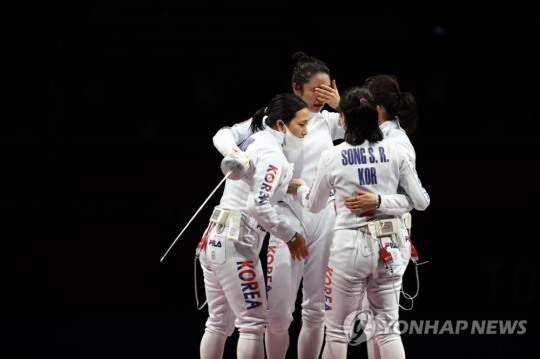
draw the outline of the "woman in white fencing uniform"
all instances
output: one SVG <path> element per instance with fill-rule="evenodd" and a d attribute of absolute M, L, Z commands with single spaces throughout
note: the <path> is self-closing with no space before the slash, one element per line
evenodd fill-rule
<path fill-rule="evenodd" d="M 379 124 L 384 137 L 389 138 L 398 145 L 410 159 L 413 166 L 416 166 L 416 152 L 409 138 L 411 134 L 415 132 L 418 126 L 418 104 L 411 92 L 401 91 L 396 75 L 388 74 L 380 74 L 368 77 L 362 85 L 372 93 L 374 103 L 381 108 L 379 119 Z M 412 205 L 408 205 L 406 214 L 402 215 L 402 229 L 405 242 L 402 252 L 405 265 L 401 269 L 404 274 L 410 259 L 418 266 L 418 254 L 412 242 L 411 235 L 411 215 L 409 211 L 413 209 Z M 375 209 L 378 199 L 377 195 L 357 189 L 355 195 L 345 199 L 345 205 L 354 212 L 371 209 Z M 371 339 L 367 341 L 368 359 L 380 359 L 380 352 Z M 402 308 L 412 309 L 414 296 L 403 293 L 405 297 L 412 302 Z M 369 308 L 368 297 L 364 297 L 363 308 Z M 391 206 L 391 203 L 383 203 L 385 207 Z M 392 199 L 385 197 L 385 202 Z"/>
<path fill-rule="evenodd" d="M 267 296 L 264 277 L 259 257 L 266 231 L 283 240 L 292 255 L 298 259 L 306 257 L 308 253 L 303 236 L 290 226 L 275 205 L 285 194 L 293 172 L 293 165 L 288 162 L 281 149 L 300 144 L 307 131 L 309 111 L 305 102 L 299 97 L 290 93 L 282 93 L 272 98 L 267 107 L 261 108 L 254 114 L 252 124 L 253 135 L 242 144 L 241 148 L 250 160 L 241 180 L 235 172 L 232 180 L 228 178 L 219 204 L 215 208 L 197 249 L 204 276 L 205 289 L 209 315 L 205 325 L 205 332 L 200 343 L 200 358 L 214 359 L 223 357 L 225 343 L 236 327 L 239 332 L 237 358 L 264 358 L 264 344 L 263 339 L 267 323 Z M 233 168 L 238 158 L 226 157 L 222 163 L 222 169 Z"/>
<path fill-rule="evenodd" d="M 299 199 L 310 212 L 317 213 L 326 207 L 326 194 L 330 189 L 335 191 L 337 213 L 325 284 L 327 296 L 326 324 L 326 342 L 322 358 L 346 358 L 348 344 L 352 335 L 363 295 L 367 295 L 374 322 L 368 337 L 372 337 L 380 351 L 381 358 L 406 358 L 398 327 L 399 313 L 399 293 L 403 274 L 402 267 L 406 265 L 400 249 L 404 241 L 400 217 L 408 208 L 385 207 L 384 203 L 399 203 L 386 198 L 408 197 L 413 207 L 421 212 L 430 205 L 430 197 L 422 186 L 415 169 L 403 148 L 389 138 L 385 138 L 379 126 L 382 122 L 381 109 L 373 101 L 371 93 L 365 87 L 352 87 L 342 92 L 339 108 L 345 128 L 345 141 L 333 148 L 323 152 L 317 166 L 317 174 L 309 187 L 303 183 L 297 190 Z M 344 199 L 351 196 L 357 187 L 377 195 L 377 204 L 375 209 L 354 213 L 345 207 Z M 294 185 L 302 184 L 303 180 L 293 180 Z"/>
<path fill-rule="evenodd" d="M 294 260 L 280 238 L 271 235 L 267 252 L 267 280 L 269 315 L 269 321 L 265 338 L 267 359 L 285 359 L 289 345 L 289 328 L 293 320 L 298 291 L 302 284 L 302 324 L 298 340 L 298 352 L 294 356 L 300 359 L 317 358 L 320 354 L 324 336 L 324 314 L 325 304 L 324 279 L 335 218 L 335 213 L 332 193 L 328 191 L 326 209 L 316 214 L 308 213 L 294 195 L 287 195 L 280 204 L 284 215 L 292 226 L 305 237 L 310 252 L 309 257 L 304 260 Z M 294 64 L 291 83 L 292 91 L 308 103 L 310 112 L 309 133 L 301 148 L 290 150 L 286 148 L 284 152 L 288 160 L 294 164 L 294 178 L 304 178 L 308 182 L 313 179 L 318 159 L 323 151 L 334 146 L 333 140 L 343 139 L 344 131 L 339 121 L 339 113 L 322 110 L 326 103 L 336 109 L 340 101 L 335 82 L 330 80 L 330 70 L 322 60 L 297 51 L 293 56 Z M 238 144 L 242 143 L 251 133 L 250 119 L 230 127 L 225 127 L 218 131 L 213 139 L 215 147 L 225 156 L 234 154 Z"/>

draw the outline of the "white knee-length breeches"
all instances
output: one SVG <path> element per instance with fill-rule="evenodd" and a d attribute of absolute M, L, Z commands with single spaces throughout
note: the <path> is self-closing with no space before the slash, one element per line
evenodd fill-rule
<path fill-rule="evenodd" d="M 398 247 L 389 243 L 388 238 L 382 242 L 389 244 L 385 248 L 390 252 L 393 258 L 391 270 L 387 269 L 379 256 L 379 246 L 378 239 L 374 238 L 366 231 L 361 231 L 357 229 L 347 229 L 335 231 L 331 249 L 325 285 L 327 294 L 326 327 L 327 340 L 341 341 L 350 343 L 357 340 L 361 330 L 360 324 L 369 326 L 365 333 L 365 340 L 387 335 L 399 335 L 399 301 L 402 278 L 407 262 L 404 256 L 410 255 L 410 249 Z M 362 308 L 361 302 L 364 295 L 368 298 L 370 308 Z"/>
<path fill-rule="evenodd" d="M 200 261 L 204 276 L 205 290 L 209 314 L 206 324 L 206 329 L 222 335 L 230 336 L 237 327 L 240 333 L 263 335 L 267 322 L 267 302 L 264 275 L 259 255 L 266 232 L 254 223 L 247 223 L 243 218 L 239 240 L 235 241 L 225 238 L 229 227 L 217 225 L 213 226 L 208 235 L 206 245 L 200 255 Z"/>
<path fill-rule="evenodd" d="M 332 239 L 335 219 L 335 212 L 333 202 L 329 202 L 324 210 L 316 214 L 309 213 L 299 206 L 294 208 L 287 204 L 282 204 L 281 209 L 288 219 L 292 227 L 306 238 L 309 254 L 305 260 L 293 260 L 287 245 L 282 239 L 270 236 L 267 254 L 267 272 L 268 314 L 269 328 L 276 332 L 287 330 L 292 322 L 298 290 L 302 282 L 302 319 L 316 325 L 324 323 L 324 305 L 325 301 L 324 278 L 329 256 L 329 250 Z"/>

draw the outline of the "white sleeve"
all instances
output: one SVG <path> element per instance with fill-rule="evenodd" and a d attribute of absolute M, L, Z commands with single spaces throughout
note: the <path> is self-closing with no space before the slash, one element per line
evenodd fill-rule
<path fill-rule="evenodd" d="M 265 229 L 273 235 L 287 242 L 295 235 L 296 230 L 291 227 L 286 217 L 278 210 L 278 206 L 270 203 L 276 203 L 282 198 L 276 198 L 276 191 L 280 182 L 288 167 L 288 163 L 282 153 L 279 153 L 275 151 L 266 151 L 263 155 L 258 157 L 252 184 L 248 199 L 247 205 L 249 214 L 255 218 Z"/>
<path fill-rule="evenodd" d="M 409 212 L 414 208 L 411 200 L 408 196 L 406 191 L 400 186 L 398 186 L 397 194 L 391 194 L 381 195 L 381 200 L 380 211 L 386 214 L 397 216 L 401 216 Z M 396 129 L 392 131 L 391 140 L 395 142 L 401 153 L 401 155 L 409 158 L 414 166 L 416 156 L 414 148 L 409 138 L 403 129 Z"/>
<path fill-rule="evenodd" d="M 300 186 L 297 190 L 297 196 L 301 201 L 304 208 L 313 213 L 317 213 L 326 207 L 330 194 L 333 189 L 333 187 L 329 179 L 329 174 L 327 170 L 328 166 L 325 154 L 323 151 L 318 163 L 315 176 L 310 188 L 306 185 Z"/>
<path fill-rule="evenodd" d="M 332 112 L 324 110 L 323 113 L 324 118 L 329 128 L 332 140 L 334 141 L 338 140 L 342 140 L 344 138 L 345 130 L 341 124 L 339 120 L 339 112 Z"/>
<path fill-rule="evenodd" d="M 421 211 L 425 210 L 430 204 L 430 197 L 429 195 L 422 185 L 415 168 L 411 161 L 408 157 L 403 157 L 400 166 L 400 179 L 399 184 L 400 188 L 404 190 L 411 202 L 414 209 Z"/>
<path fill-rule="evenodd" d="M 235 152 L 240 150 L 238 146 L 248 138 L 252 133 L 250 126 L 251 126 L 251 119 L 235 124 L 231 127 L 223 127 L 214 135 L 213 139 L 213 143 L 216 148 L 224 157 L 234 155 Z"/>
<path fill-rule="evenodd" d="M 408 137 L 404 131 L 400 130 L 399 135 L 395 136 L 397 145 L 399 146 L 402 153 L 406 155 L 411 161 L 413 165 L 415 164 L 416 160 L 416 153 L 414 147 L 411 142 L 409 137 Z"/>
<path fill-rule="evenodd" d="M 380 206 L 378 210 L 386 214 L 396 216 L 401 216 L 409 212 L 413 209 L 413 204 L 410 198 L 405 194 L 382 194 L 381 197 L 381 202 Z"/>

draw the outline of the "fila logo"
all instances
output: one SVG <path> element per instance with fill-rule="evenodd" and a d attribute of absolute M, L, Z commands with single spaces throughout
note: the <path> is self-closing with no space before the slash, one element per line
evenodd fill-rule
<path fill-rule="evenodd" d="M 222 246 L 221 241 L 214 240 L 210 240 L 208 244 L 209 244 L 209 246 L 221 248 Z"/>

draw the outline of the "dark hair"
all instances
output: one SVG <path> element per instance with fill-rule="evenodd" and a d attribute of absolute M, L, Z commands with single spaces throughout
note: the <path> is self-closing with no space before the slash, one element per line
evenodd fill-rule
<path fill-rule="evenodd" d="M 263 118 L 265 118 L 265 125 L 268 126 L 273 127 L 278 120 L 282 120 L 287 126 L 296 115 L 296 113 L 304 108 L 309 108 L 305 101 L 298 96 L 292 93 L 280 93 L 272 98 L 266 107 L 262 107 L 256 111 L 252 118 L 251 129 L 253 133 L 264 128 L 263 122 Z"/>
<path fill-rule="evenodd" d="M 299 51 L 294 53 L 292 57 L 294 65 L 292 73 L 291 85 L 295 83 L 298 85 L 300 93 L 303 93 L 303 87 L 305 83 L 309 82 L 313 75 L 320 73 L 324 73 L 330 75 L 330 71 L 326 64 L 322 60 L 308 55 L 301 51 Z"/>
<path fill-rule="evenodd" d="M 377 105 L 382 105 L 390 116 L 387 120 L 397 118 L 401 127 L 405 130 L 408 135 L 412 134 L 418 127 L 418 105 L 416 100 L 410 92 L 401 92 L 396 76 L 388 74 L 381 74 L 367 78 L 363 85 L 371 91 L 374 100 Z"/>
<path fill-rule="evenodd" d="M 345 89 L 341 95 L 339 106 L 339 112 L 345 115 L 346 125 L 344 140 L 351 145 L 358 145 L 367 140 L 370 144 L 383 140 L 383 135 L 378 124 L 378 113 L 371 93 L 367 88 L 359 86 L 355 86 Z"/>

